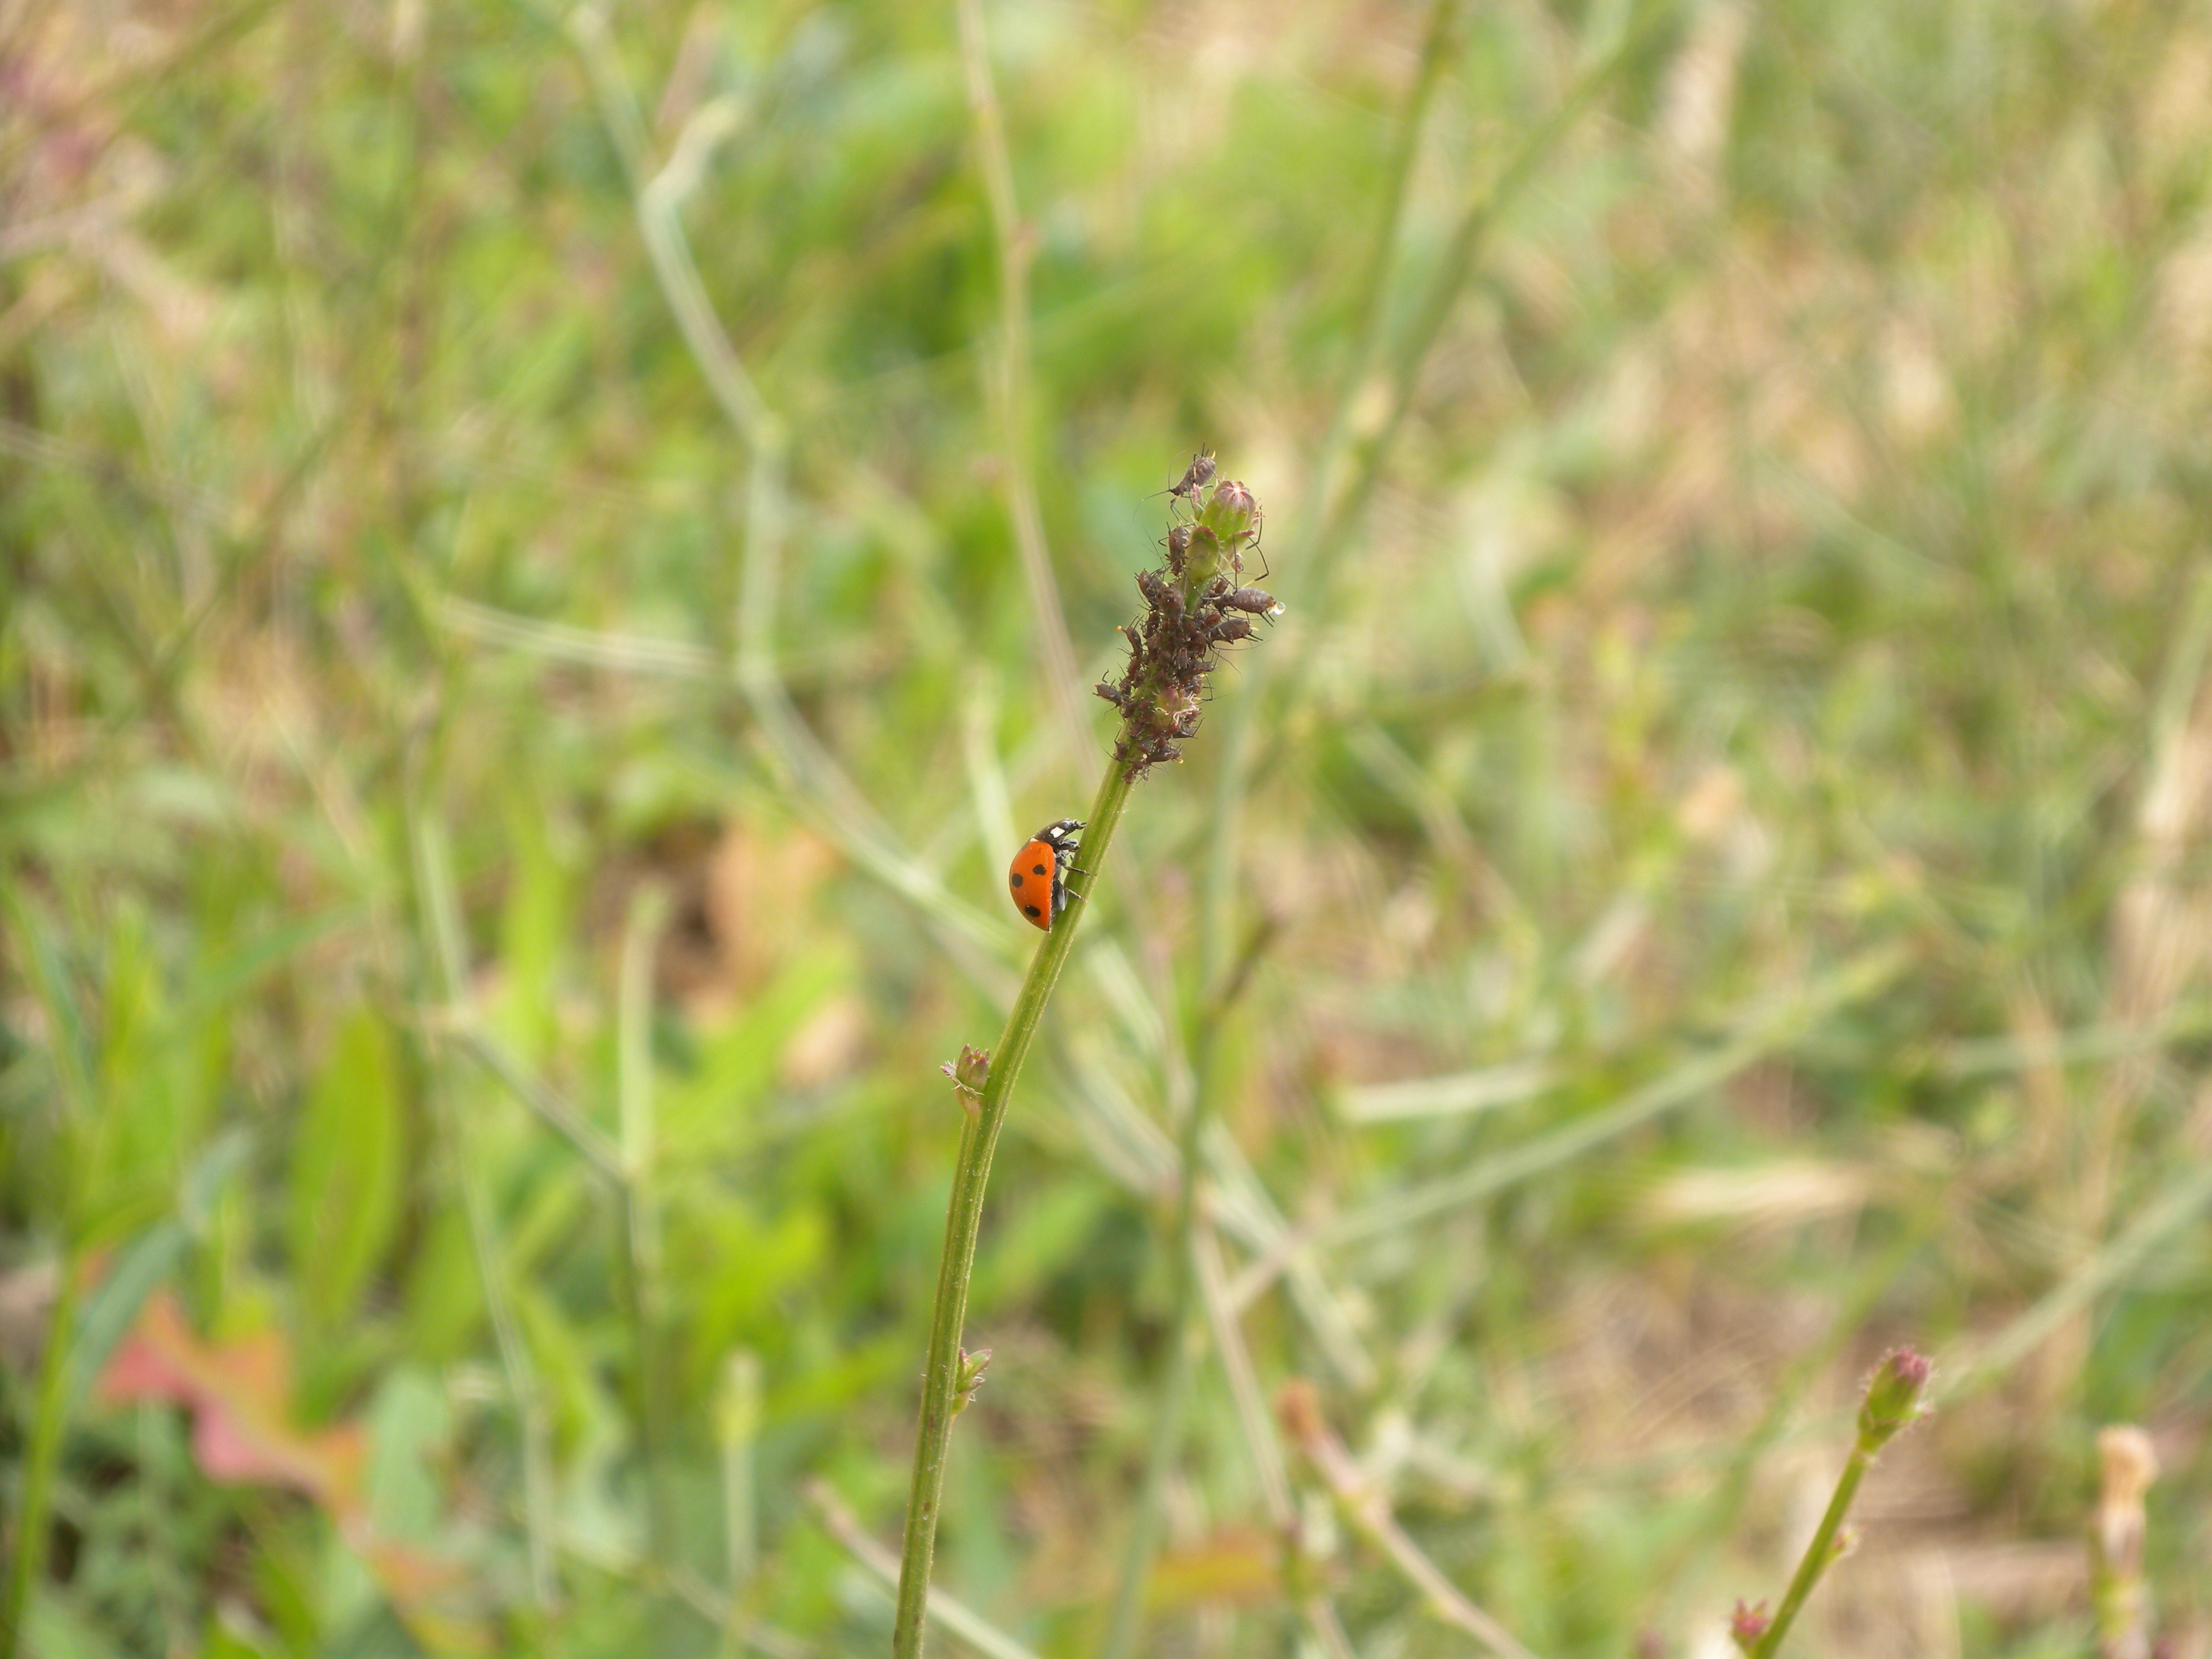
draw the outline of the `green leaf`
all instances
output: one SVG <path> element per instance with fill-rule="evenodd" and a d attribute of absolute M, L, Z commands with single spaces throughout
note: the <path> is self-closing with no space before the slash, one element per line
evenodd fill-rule
<path fill-rule="evenodd" d="M 295 1143 L 291 1186 L 291 1240 L 305 1310 L 312 1323 L 325 1330 L 349 1319 L 364 1284 L 386 1253 L 398 1216 L 406 1135 L 389 1034 L 374 1012 L 362 1007 L 346 1019 L 305 1107 Z"/>
<path fill-rule="evenodd" d="M 433 1470 L 453 1431 L 452 1413 L 446 1393 L 424 1368 L 404 1365 L 386 1373 L 369 1413 L 370 1443 L 368 1499 L 378 1537 L 424 1545 L 436 1542 L 441 1495 Z"/>
<path fill-rule="evenodd" d="M 858 973 L 850 952 L 840 944 L 801 952 L 782 968 L 726 1025 L 704 1038 L 688 1075 L 659 1077 L 661 1155 L 671 1163 L 715 1155 L 744 1140 L 756 1128 L 787 1044 L 833 994 L 854 983 Z"/>

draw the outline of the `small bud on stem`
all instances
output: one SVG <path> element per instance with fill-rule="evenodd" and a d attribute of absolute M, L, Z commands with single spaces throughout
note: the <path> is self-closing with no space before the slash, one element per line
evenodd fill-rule
<path fill-rule="evenodd" d="M 1856 1545 L 1856 1534 L 1842 1526 L 1863 1477 L 1885 1444 L 1926 1413 L 1923 1401 L 1933 1369 L 1929 1359 L 1910 1348 L 1898 1348 L 1885 1355 L 1867 1385 L 1857 1420 L 1856 1440 L 1827 1507 L 1773 1616 L 1765 1616 L 1764 1601 L 1747 1608 L 1739 1601 L 1730 1632 L 1747 1659 L 1771 1659 L 1822 1572 Z"/>
<path fill-rule="evenodd" d="M 954 1081 L 957 1096 L 966 1111 L 972 1116 L 979 1108 L 984 1086 L 988 1080 L 990 1057 L 988 1051 L 974 1049 L 963 1044 L 958 1061 L 942 1064 L 939 1070 Z"/>

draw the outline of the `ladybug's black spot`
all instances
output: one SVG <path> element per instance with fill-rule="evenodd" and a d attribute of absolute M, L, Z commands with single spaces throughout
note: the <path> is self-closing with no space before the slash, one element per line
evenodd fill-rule
<path fill-rule="evenodd" d="M 1038 917 L 1042 913 L 1037 906 L 1032 905 L 1024 905 L 1023 908 L 1025 915 L 1033 919 Z"/>
<path fill-rule="evenodd" d="M 1049 867 L 1048 864 L 1042 863 L 1037 863 L 1031 866 L 1030 874 L 1036 876 L 1043 876 L 1047 874 Z"/>

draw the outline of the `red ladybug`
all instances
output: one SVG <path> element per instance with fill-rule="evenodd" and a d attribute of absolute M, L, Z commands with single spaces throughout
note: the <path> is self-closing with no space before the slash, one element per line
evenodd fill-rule
<path fill-rule="evenodd" d="M 1085 826 L 1082 821 L 1063 818 L 1041 829 L 1018 850 L 1009 868 L 1009 883 L 1014 903 L 1024 917 L 1041 930 L 1049 932 L 1054 917 L 1065 909 L 1072 896 L 1064 887 L 1064 873 L 1070 869 L 1079 846 L 1073 836 Z"/>

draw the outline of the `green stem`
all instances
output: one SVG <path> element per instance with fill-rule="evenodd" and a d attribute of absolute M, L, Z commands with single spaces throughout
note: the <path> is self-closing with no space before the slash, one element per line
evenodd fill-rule
<path fill-rule="evenodd" d="M 1750 1650 L 1750 1659 L 1771 1659 L 1809 1594 L 1836 1555 L 1836 1538 L 1867 1468 L 1872 1464 L 1877 1449 L 1863 1431 L 1850 1455 L 1831 1500 L 1770 1625 Z"/>
<path fill-rule="evenodd" d="M 648 1556 L 654 1572 L 665 1572 L 674 1562 L 676 1522 L 667 1447 L 667 1428 L 674 1415 L 674 1389 L 665 1365 L 660 1235 L 654 1178 L 658 1158 L 652 1062 L 653 974 L 656 949 L 672 906 L 665 890 L 650 881 L 634 897 L 623 939 L 618 992 L 619 1114 L 624 1176 L 620 1187 L 622 1239 L 617 1270 L 634 1350 L 633 1407 L 637 1416 L 647 1496 Z"/>
<path fill-rule="evenodd" d="M 461 1109 L 452 1079 L 443 1070 L 431 1074 L 430 1109 L 458 1186 L 487 1318 L 492 1328 L 520 1447 L 523 1522 L 533 1614 L 549 1616 L 558 1595 L 553 1469 L 545 1409 L 514 1296 L 506 1252 L 473 1135 L 473 1120 Z M 441 1006 L 459 1006 L 467 979 L 458 895 L 443 822 L 428 809 L 429 788 L 411 767 L 406 779 L 408 826 L 425 953 Z"/>
<path fill-rule="evenodd" d="M 944 1251 L 930 1335 L 902 1555 L 893 1650 L 895 1659 L 917 1659 L 923 1650 L 928 1587 L 951 1430 L 956 1407 L 956 1382 L 973 1261 L 991 1162 L 1013 1091 L 1048 1000 L 1068 955 L 1085 905 L 1079 902 L 1063 914 L 1038 949 L 991 1060 L 989 1074 L 963 1133 L 953 1177 Z M 1081 852 L 1089 872 L 1097 871 L 1109 850 L 1133 785 L 1128 766 L 1112 763 L 1087 817 Z M 1071 874 L 1067 890 L 1080 901 L 1096 887 L 1095 873 Z"/>
<path fill-rule="evenodd" d="M 79 1263 L 72 1250 L 61 1263 L 59 1293 L 47 1323 L 38 1394 L 15 1528 L 14 1553 L 0 1614 L 0 1654 L 13 1659 L 21 1649 L 33 1582 L 45 1571 L 52 1492 L 71 1403 L 67 1386 L 72 1369 L 70 1360 L 77 1321 Z"/>
<path fill-rule="evenodd" d="M 1201 1079 L 1186 1107 L 1180 1139 L 1181 1173 L 1174 1243 L 1176 1251 L 1170 1329 L 1173 1334 L 1169 1371 L 1161 1389 L 1146 1464 L 1102 1659 L 1126 1659 L 1136 1643 L 1152 1559 L 1156 1551 L 1167 1480 L 1180 1448 L 1182 1425 L 1194 1366 L 1198 1332 L 1192 1315 L 1194 1279 L 1194 1248 L 1198 1175 L 1202 1155 L 1201 1137 L 1209 1092 Z"/>
<path fill-rule="evenodd" d="M 1249 981 L 1252 970 L 1274 933 L 1273 921 L 1265 919 L 1251 930 L 1222 988 L 1202 1000 L 1193 1018 L 1186 1045 L 1194 1051 L 1194 1084 L 1181 1127 L 1178 1204 L 1173 1240 L 1175 1263 L 1170 1329 L 1175 1334 L 1168 1374 L 1161 1388 L 1142 1485 L 1102 1659 L 1122 1659 L 1134 1649 L 1164 1511 L 1166 1483 L 1180 1449 L 1202 1325 L 1197 1316 L 1197 1200 L 1205 1126 L 1211 1121 L 1218 1089 L 1221 1023 Z"/>
<path fill-rule="evenodd" d="M 46 1017 L 66 1172 L 59 1194 L 58 1291 L 46 1325 L 36 1400 L 26 1434 L 11 1556 L 0 1599 L 0 1659 L 13 1659 L 27 1646 L 22 1639 L 36 1583 L 47 1567 L 48 1519 L 61 1452 L 76 1401 L 71 1388 L 83 1267 L 86 1222 L 109 1102 L 96 1086 L 89 1042 L 80 1022 L 76 996 L 53 938 L 20 890 L 0 890 L 0 902 L 15 939 L 22 940 L 26 972 Z"/>
<path fill-rule="evenodd" d="M 1736 1534 L 1753 1474 L 1780 1439 L 1812 1379 L 1831 1370 L 1841 1348 L 1865 1327 L 1879 1304 L 1891 1294 L 1900 1273 L 1932 1242 L 1933 1219 L 1908 1227 L 1877 1260 L 1878 1266 L 1844 1301 L 1826 1334 L 1801 1352 L 1783 1375 L 1761 1419 L 1726 1455 L 1717 1486 L 1679 1529 L 1679 1536 L 1662 1551 L 1651 1582 L 1682 1585 L 1702 1581 L 1713 1554 Z"/>

